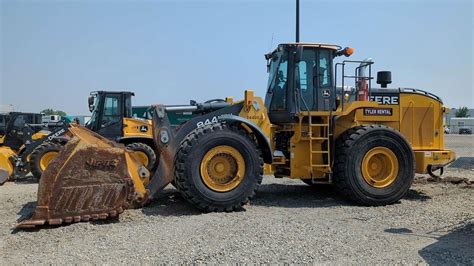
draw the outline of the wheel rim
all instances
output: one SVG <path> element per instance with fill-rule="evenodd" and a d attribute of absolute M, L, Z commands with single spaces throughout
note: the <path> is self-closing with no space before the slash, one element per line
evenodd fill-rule
<path fill-rule="evenodd" d="M 362 164 L 362 174 L 365 181 L 371 186 L 377 188 L 384 188 L 388 186 L 394 182 L 398 174 L 399 167 L 398 160 L 395 154 L 389 149 L 385 147 L 375 147 L 366 153 L 363 159 Z"/>
<path fill-rule="evenodd" d="M 140 161 L 141 162 L 142 162 L 144 166 L 148 166 L 149 161 L 148 157 L 146 153 L 141 151 L 135 151 L 135 152 L 138 157 Z"/>
<path fill-rule="evenodd" d="M 238 186 L 243 180 L 245 172 L 245 162 L 239 151 L 232 147 L 223 145 L 210 149 L 204 156 L 201 162 L 200 170 L 202 179 L 206 186 L 211 189 L 218 192 L 226 192 L 231 190 Z"/>
<path fill-rule="evenodd" d="M 40 167 L 43 172 L 47 167 L 52 159 L 54 159 L 58 154 L 58 152 L 52 151 L 50 152 L 48 152 L 43 155 L 40 160 Z"/>

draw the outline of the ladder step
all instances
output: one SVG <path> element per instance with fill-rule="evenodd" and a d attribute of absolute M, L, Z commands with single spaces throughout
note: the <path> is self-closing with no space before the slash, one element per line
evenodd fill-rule
<path fill-rule="evenodd" d="M 329 126 L 329 124 L 315 123 L 317 124 L 308 124 L 311 126 Z"/>
<path fill-rule="evenodd" d="M 312 153 L 319 154 L 326 154 L 330 152 L 328 151 L 312 151 Z"/>
<path fill-rule="evenodd" d="M 310 137 L 311 140 L 327 140 L 330 138 L 326 137 Z"/>
<path fill-rule="evenodd" d="M 331 165 L 327 164 L 313 164 L 310 166 L 315 167 L 327 167 Z"/>

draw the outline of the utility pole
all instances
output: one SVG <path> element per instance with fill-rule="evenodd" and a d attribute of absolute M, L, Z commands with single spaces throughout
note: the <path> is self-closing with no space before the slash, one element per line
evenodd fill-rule
<path fill-rule="evenodd" d="M 299 35 L 299 0 L 296 0 L 296 43 L 299 43 L 299 38 L 300 40 Z"/>

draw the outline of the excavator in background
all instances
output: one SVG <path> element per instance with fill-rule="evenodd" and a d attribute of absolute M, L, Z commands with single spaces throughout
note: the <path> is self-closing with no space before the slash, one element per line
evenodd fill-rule
<path fill-rule="evenodd" d="M 266 55 L 269 76 L 265 99 L 255 96 L 252 90 L 245 91 L 243 100 L 234 102 L 230 96 L 224 100 L 178 106 L 154 105 L 151 129 L 155 151 L 159 158 L 156 168 L 150 171 L 139 162 L 131 151 L 83 127 L 74 127 L 69 130 L 73 137 L 45 170 L 39 184 L 37 206 L 32 216 L 19 223 L 19 228 L 103 219 L 116 216 L 126 208 L 142 206 L 157 196 L 166 185 L 173 181 L 177 189 L 188 202 L 204 211 L 231 211 L 240 209 L 256 194 L 264 174 L 302 180 L 309 184 L 332 184 L 348 199 L 361 205 L 376 206 L 391 204 L 401 199 L 408 192 L 416 173 L 428 173 L 440 170 L 455 159 L 454 152 L 444 148 L 443 114 L 448 111 L 439 97 L 422 90 L 401 88 L 386 88 L 391 82 L 391 72 L 379 72 L 376 79 L 381 88 L 372 88 L 372 61 L 338 60 L 341 56 L 350 56 L 354 50 L 336 45 L 319 43 L 297 43 L 279 44 L 276 49 Z M 178 112 L 192 113 L 189 119 L 177 126 L 169 121 Z M 353 80 L 356 94 L 352 97 L 342 89 L 346 80 Z M 355 64 L 356 72 L 348 75 L 347 66 Z"/>

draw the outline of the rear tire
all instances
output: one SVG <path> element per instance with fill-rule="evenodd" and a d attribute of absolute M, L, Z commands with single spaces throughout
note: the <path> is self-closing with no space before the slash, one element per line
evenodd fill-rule
<path fill-rule="evenodd" d="M 387 127 L 376 125 L 370 126 L 361 126 L 349 130 L 338 138 L 336 145 L 335 173 L 334 178 L 335 184 L 342 194 L 348 198 L 362 205 L 374 206 L 391 204 L 400 200 L 408 191 L 413 181 L 415 173 L 415 159 L 414 154 L 410 146 L 406 140 L 399 132 Z"/>
<path fill-rule="evenodd" d="M 186 200 L 198 208 L 205 211 L 233 211 L 239 209 L 251 200 L 262 180 L 263 174 L 263 160 L 255 142 L 248 133 L 242 131 L 237 128 L 231 128 L 225 124 L 217 123 L 196 129 L 183 140 L 177 153 L 175 165 L 175 183 L 178 189 Z"/>
<path fill-rule="evenodd" d="M 126 147 L 131 150 L 136 152 L 140 154 L 139 155 L 140 159 L 145 166 L 149 171 L 153 171 L 154 168 L 156 163 L 156 156 L 154 150 L 148 145 L 143 143 L 137 142 L 136 143 L 132 143 L 127 145 Z"/>
<path fill-rule="evenodd" d="M 30 156 L 29 166 L 30 164 L 30 170 L 32 174 L 35 178 L 39 179 L 44 171 L 51 161 L 53 159 L 58 155 L 63 146 L 57 143 L 49 142 L 45 142 L 34 149 Z"/>

